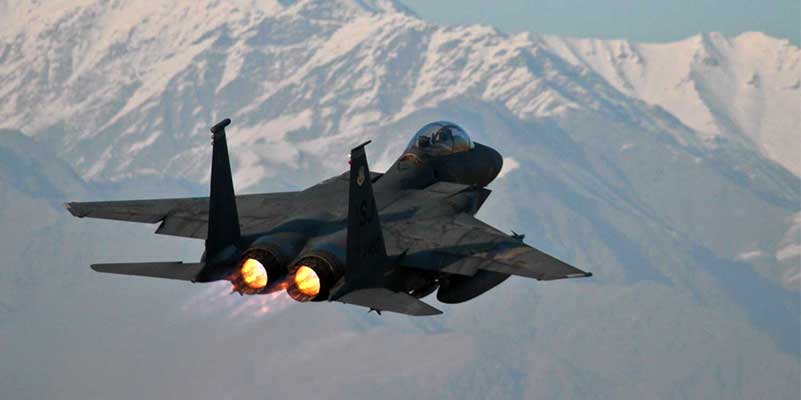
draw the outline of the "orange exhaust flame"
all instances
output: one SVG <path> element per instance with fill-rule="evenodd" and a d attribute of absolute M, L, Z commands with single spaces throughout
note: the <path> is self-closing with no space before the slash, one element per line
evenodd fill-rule
<path fill-rule="evenodd" d="M 312 268 L 304 265 L 298 268 L 294 276 L 294 283 L 300 293 L 313 299 L 320 291 L 321 286 L 319 277 Z"/>
<path fill-rule="evenodd" d="M 248 258 L 243 262 L 240 272 L 245 284 L 252 289 L 262 289 L 267 285 L 268 279 L 267 273 L 265 267 L 258 261 L 256 259 Z"/>

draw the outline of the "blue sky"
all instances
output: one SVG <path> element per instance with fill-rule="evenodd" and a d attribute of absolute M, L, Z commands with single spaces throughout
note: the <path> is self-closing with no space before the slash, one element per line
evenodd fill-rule
<path fill-rule="evenodd" d="M 685 38 L 700 32 L 716 31 L 728 35 L 735 35 L 745 31 L 761 31 L 780 38 L 787 38 L 797 45 L 801 39 L 801 0 L 769 0 L 765 1 L 743 0 L 578 0 L 433 0 L 400 0 L 425 19 L 444 24 L 489 24 L 509 33 L 525 31 L 582 37 L 613 38 L 628 38 L 638 41 L 663 42 Z"/>

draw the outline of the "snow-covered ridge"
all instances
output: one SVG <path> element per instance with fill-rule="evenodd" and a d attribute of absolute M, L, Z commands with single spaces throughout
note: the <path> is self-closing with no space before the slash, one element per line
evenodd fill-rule
<path fill-rule="evenodd" d="M 624 103 L 613 90 L 666 109 L 705 139 L 718 136 L 745 142 L 797 174 L 801 174 L 799 98 L 801 71 L 797 46 L 754 32 L 729 39 L 712 33 L 669 44 L 641 44 L 618 40 L 572 39 L 524 34 L 508 36 L 486 26 L 439 27 L 420 20 L 399 3 L 391 1 L 304 1 L 188 2 L 183 3 L 67 1 L 43 2 L 6 1 L 0 29 L 0 93 L 6 101 L 0 106 L 1 126 L 21 128 L 32 134 L 65 130 L 63 148 L 68 151 L 87 139 L 101 137 L 105 147 L 78 156 L 77 168 L 87 177 L 115 178 L 128 175 L 149 147 L 165 145 L 161 134 L 181 135 L 202 131 L 213 113 L 222 111 L 252 122 L 251 131 L 282 124 L 269 120 L 293 118 L 293 126 L 320 131 L 319 137 L 306 145 L 309 153 L 364 130 L 367 125 L 381 125 L 460 97 L 501 104 L 523 120 L 556 117 L 568 110 L 613 108 Z M 214 106 L 203 98 L 183 105 L 183 121 L 172 121 L 162 108 L 166 100 L 198 84 L 210 90 L 204 97 L 219 97 L 227 103 Z M 195 167 L 177 148 L 166 162 L 187 165 L 182 173 L 195 180 Z M 253 171 L 245 172 L 253 183 L 270 174 L 251 156 Z M 611 86 L 603 88 L 582 70 L 598 74 Z M 283 117 L 264 105 L 283 102 Z M 161 169 L 140 164 L 135 170 L 148 174 Z M 291 100 L 315 92 L 315 98 Z M 310 119 L 324 120 L 312 128 Z M 304 123 L 291 115 L 310 118 Z"/>
<path fill-rule="evenodd" d="M 758 32 L 748 32 L 732 38 L 713 33 L 697 35 L 678 42 L 659 44 L 637 43 L 625 40 L 576 39 L 547 36 L 539 38 L 545 46 L 573 64 L 586 67 L 599 74 L 620 91 L 666 109 L 705 138 L 720 136 L 749 141 L 765 155 L 801 177 L 801 63 L 801 50 L 785 39 L 777 39 Z"/>

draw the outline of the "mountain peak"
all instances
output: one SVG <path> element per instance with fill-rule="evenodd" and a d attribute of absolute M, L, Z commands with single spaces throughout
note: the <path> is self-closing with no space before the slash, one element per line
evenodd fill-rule
<path fill-rule="evenodd" d="M 778 38 L 759 31 L 745 31 L 734 37 L 733 40 L 737 42 L 746 42 L 748 43 L 774 45 L 799 48 L 797 46 L 793 45 L 788 38 Z"/>
<path fill-rule="evenodd" d="M 397 0 L 329 0 L 284 0 L 280 2 L 286 5 L 299 4 L 312 7 L 339 7 L 346 8 L 374 13 L 401 13 L 415 15 L 412 10 Z"/>

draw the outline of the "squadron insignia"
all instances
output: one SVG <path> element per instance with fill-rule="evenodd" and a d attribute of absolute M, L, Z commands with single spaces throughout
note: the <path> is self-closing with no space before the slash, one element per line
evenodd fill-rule
<path fill-rule="evenodd" d="M 357 185 L 361 187 L 363 185 L 365 178 L 365 176 L 364 167 L 360 167 L 358 171 L 356 181 Z"/>

